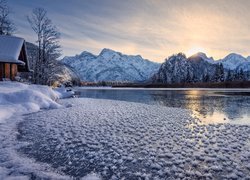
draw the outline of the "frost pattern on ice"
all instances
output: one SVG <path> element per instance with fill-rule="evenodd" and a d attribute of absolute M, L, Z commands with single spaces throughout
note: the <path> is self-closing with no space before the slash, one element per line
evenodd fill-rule
<path fill-rule="evenodd" d="M 68 108 L 51 110 L 28 115 L 23 123 L 20 123 L 18 128 L 20 134 L 18 137 L 20 141 L 28 144 L 21 147 L 18 151 L 39 162 L 48 163 L 54 168 L 70 176 L 77 177 L 84 177 L 91 173 L 96 173 L 104 179 L 151 179 L 182 178 L 187 177 L 192 178 L 215 178 L 219 179 L 226 178 L 250 178 L 250 147 L 249 143 L 250 139 L 250 127 L 246 125 L 216 124 L 206 125 L 200 124 L 199 120 L 192 118 L 187 110 L 175 108 L 170 108 L 118 101 L 85 99 L 62 100 L 65 105 L 72 104 Z"/>

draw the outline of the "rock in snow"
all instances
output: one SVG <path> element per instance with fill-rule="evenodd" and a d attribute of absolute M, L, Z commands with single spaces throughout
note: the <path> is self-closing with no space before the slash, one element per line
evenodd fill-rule
<path fill-rule="evenodd" d="M 144 59 L 139 55 L 135 56 L 124 55 L 124 54 L 108 49 L 103 49 L 99 55 L 97 56 L 85 51 L 79 55 L 71 57 L 65 57 L 60 61 L 64 64 L 72 68 L 76 72 L 77 72 L 82 81 L 94 82 L 107 81 L 119 81 L 138 82 L 145 81 L 149 79 L 152 75 L 158 71 L 160 64 Z"/>

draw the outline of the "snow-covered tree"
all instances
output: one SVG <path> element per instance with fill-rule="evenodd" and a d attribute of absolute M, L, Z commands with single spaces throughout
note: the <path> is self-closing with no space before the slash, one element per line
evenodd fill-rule
<path fill-rule="evenodd" d="M 0 0 L 0 35 L 12 35 L 15 31 L 16 29 L 13 22 L 12 21 L 9 17 L 9 16 L 11 12 L 9 6 L 7 4 L 6 0 Z"/>
<path fill-rule="evenodd" d="M 27 54 L 28 62 L 29 60 L 29 65 L 30 69 L 34 70 L 36 65 L 36 63 L 38 56 L 37 57 L 38 48 L 35 44 L 28 42 L 26 42 Z"/>
<path fill-rule="evenodd" d="M 234 80 L 234 75 L 233 71 L 229 70 L 227 76 L 226 81 L 230 82 Z"/>
<path fill-rule="evenodd" d="M 188 69 L 185 82 L 190 83 L 192 82 L 192 77 L 191 79 L 190 71 Z"/>
<path fill-rule="evenodd" d="M 209 82 L 210 78 L 209 80 L 209 76 L 207 72 L 206 74 L 203 74 L 202 82 Z"/>
<path fill-rule="evenodd" d="M 214 76 L 214 82 L 224 82 L 224 68 L 221 62 L 220 64 L 216 66 L 216 70 Z"/>
<path fill-rule="evenodd" d="M 241 70 L 238 72 L 238 80 L 242 81 L 245 80 L 244 72 L 243 69 L 239 69 Z"/>
<path fill-rule="evenodd" d="M 37 47 L 38 45 L 37 54 L 37 60 L 35 64 L 34 71 L 34 82 L 40 84 L 45 84 L 49 83 L 47 81 L 53 73 L 54 68 L 57 63 L 57 58 L 60 57 L 60 46 L 59 44 L 60 34 L 57 29 L 53 24 L 51 20 L 47 17 L 47 12 L 45 9 L 41 8 L 34 8 L 31 15 L 27 17 L 27 19 L 36 35 L 37 35 Z"/>

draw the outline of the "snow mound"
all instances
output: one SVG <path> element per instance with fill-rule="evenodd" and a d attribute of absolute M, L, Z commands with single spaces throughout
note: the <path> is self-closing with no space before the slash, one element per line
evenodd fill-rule
<path fill-rule="evenodd" d="M 54 90 L 48 86 L 34 85 L 29 85 L 16 82 L 0 82 L 0 123 L 9 118 L 15 114 L 25 114 L 35 112 L 41 109 L 52 109 L 62 107 L 56 101 L 57 99 L 72 96 L 73 92 L 68 92 L 63 88 L 59 88 Z"/>

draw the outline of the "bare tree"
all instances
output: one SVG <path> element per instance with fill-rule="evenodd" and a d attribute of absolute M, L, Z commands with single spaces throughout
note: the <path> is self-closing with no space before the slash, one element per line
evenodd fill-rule
<path fill-rule="evenodd" d="M 41 8 L 35 8 L 30 16 L 27 17 L 27 19 L 36 35 L 37 35 L 38 53 L 37 60 L 35 64 L 34 73 L 34 77 L 35 83 L 44 84 L 46 84 L 50 76 L 53 71 L 54 66 L 57 64 L 57 58 L 60 57 L 60 46 L 59 44 L 60 34 L 57 29 L 53 24 L 51 20 L 47 17 L 47 12 L 45 9 Z"/>
<path fill-rule="evenodd" d="M 0 35 L 10 35 L 14 33 L 16 29 L 13 22 L 10 20 L 9 16 L 11 12 L 9 6 L 7 4 L 6 0 L 0 0 Z"/>

